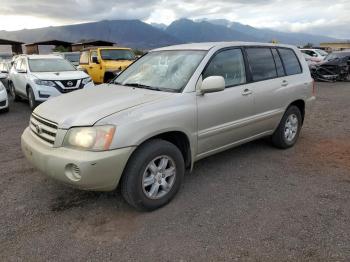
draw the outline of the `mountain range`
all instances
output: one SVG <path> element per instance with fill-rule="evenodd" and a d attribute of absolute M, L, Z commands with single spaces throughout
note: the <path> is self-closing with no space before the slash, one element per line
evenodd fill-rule
<path fill-rule="evenodd" d="M 27 43 L 57 39 L 72 42 L 78 42 L 84 39 L 87 40 L 95 39 L 115 42 L 119 45 L 142 49 L 150 49 L 158 47 L 176 44 L 194 42 L 217 41 L 248 41 L 269 42 L 273 40 L 283 43 L 297 45 L 303 45 L 309 43 L 317 45 L 321 42 L 330 41 L 335 41 L 336 39 L 330 37 L 300 33 L 289 33 L 276 31 L 269 29 L 262 29 L 243 24 L 222 19 L 212 20 L 205 19 L 199 20 L 180 19 L 175 21 L 168 26 L 161 24 L 148 24 L 138 20 L 106 20 L 97 22 L 33 29 L 25 29 L 17 31 L 0 31 L 0 38 L 17 40 Z"/>

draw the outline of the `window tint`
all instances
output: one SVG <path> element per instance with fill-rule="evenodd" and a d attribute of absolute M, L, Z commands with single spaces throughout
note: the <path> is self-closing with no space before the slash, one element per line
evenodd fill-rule
<path fill-rule="evenodd" d="M 244 61 L 242 53 L 240 49 L 233 49 L 231 50 L 226 50 L 219 53 L 213 58 L 203 74 L 203 79 L 204 79 L 210 76 L 223 76 L 225 80 L 226 87 L 231 86 L 242 84 L 246 82 L 246 78 L 245 71 Z"/>
<path fill-rule="evenodd" d="M 272 51 L 275 62 L 277 73 L 279 77 L 284 76 L 285 76 L 285 74 L 282 62 L 280 57 L 276 49 L 272 49 Z"/>
<path fill-rule="evenodd" d="M 291 75 L 298 74 L 302 72 L 302 68 L 301 67 L 298 59 L 296 55 L 292 49 L 278 48 L 280 49 L 278 49 L 282 59 L 286 72 L 287 75 Z"/>
<path fill-rule="evenodd" d="M 22 59 L 17 59 L 15 62 L 14 67 L 16 71 L 19 70 L 21 65 Z"/>
<path fill-rule="evenodd" d="M 270 48 L 247 48 L 246 50 L 250 67 L 252 75 L 253 80 L 255 81 L 259 81 L 272 78 L 277 77 L 277 74 L 275 64 Z"/>
<path fill-rule="evenodd" d="M 89 52 L 87 51 L 85 51 L 81 53 L 80 58 L 80 63 L 83 64 L 88 64 L 89 62 Z"/>
<path fill-rule="evenodd" d="M 22 62 L 19 68 L 23 71 L 26 71 L 27 70 L 26 61 L 25 59 L 22 59 Z"/>

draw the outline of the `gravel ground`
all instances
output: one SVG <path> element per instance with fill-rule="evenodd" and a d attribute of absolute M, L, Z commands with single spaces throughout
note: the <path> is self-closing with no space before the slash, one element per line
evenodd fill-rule
<path fill-rule="evenodd" d="M 139 213 L 128 206 L 118 193 L 98 193 L 78 191 L 61 185 L 35 170 L 23 157 L 20 148 L 20 135 L 28 123 L 30 112 L 26 103 L 22 102 L 13 104 L 9 113 L 0 115 L 0 249 L 1 261 L 217 261 L 350 261 L 350 83 L 323 84 L 318 83 L 318 100 L 313 112 L 307 120 L 298 143 L 294 148 L 284 151 L 271 147 L 267 140 L 259 140 L 200 161 L 195 166 L 194 172 L 186 176 L 185 182 L 177 197 L 166 207 L 151 213 Z"/>

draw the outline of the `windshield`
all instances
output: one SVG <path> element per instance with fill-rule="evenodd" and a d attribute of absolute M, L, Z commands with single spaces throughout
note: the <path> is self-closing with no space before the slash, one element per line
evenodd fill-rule
<path fill-rule="evenodd" d="M 342 53 L 332 53 L 328 55 L 325 59 L 327 61 L 338 59 L 344 58 L 345 57 L 350 56 L 350 53 L 348 52 L 344 52 Z"/>
<path fill-rule="evenodd" d="M 131 50 L 127 50 L 119 49 L 121 50 L 115 49 L 102 49 L 100 52 L 102 60 L 135 60 L 135 56 L 133 52 Z"/>
<path fill-rule="evenodd" d="M 146 88 L 164 91 L 175 92 L 181 92 L 205 55 L 207 51 L 186 51 L 182 50 L 180 51 L 161 51 L 151 52 L 142 57 L 129 67 L 115 79 L 115 84 L 127 85 L 142 88 Z"/>
<path fill-rule="evenodd" d="M 51 58 L 49 59 L 28 59 L 30 71 L 33 72 L 55 72 L 72 71 L 76 71 L 75 67 L 70 63 L 64 59 L 58 59 Z"/>
<path fill-rule="evenodd" d="M 75 53 L 73 54 L 66 54 L 64 55 L 65 59 L 66 59 L 71 62 L 79 62 L 80 57 L 80 53 Z"/>
<path fill-rule="evenodd" d="M 329 54 L 323 50 L 319 49 L 318 49 L 316 50 L 315 51 L 322 56 L 326 56 Z"/>

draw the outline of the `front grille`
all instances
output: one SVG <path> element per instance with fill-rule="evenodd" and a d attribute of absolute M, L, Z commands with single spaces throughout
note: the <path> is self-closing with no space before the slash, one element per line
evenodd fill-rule
<path fill-rule="evenodd" d="M 64 87 L 68 88 L 72 88 L 76 87 L 77 83 L 78 80 L 62 80 L 60 81 Z"/>
<path fill-rule="evenodd" d="M 30 121 L 30 128 L 33 133 L 40 139 L 45 142 L 51 144 L 49 145 L 54 145 L 55 140 L 57 132 L 57 124 L 55 123 L 38 116 L 33 113 L 31 116 Z"/>
<path fill-rule="evenodd" d="M 81 79 L 77 79 L 73 80 L 59 80 L 55 81 L 55 86 L 58 91 L 62 93 L 67 93 L 83 88 L 83 87 Z"/>
<path fill-rule="evenodd" d="M 0 107 L 2 107 L 6 105 L 6 100 L 0 102 Z"/>

